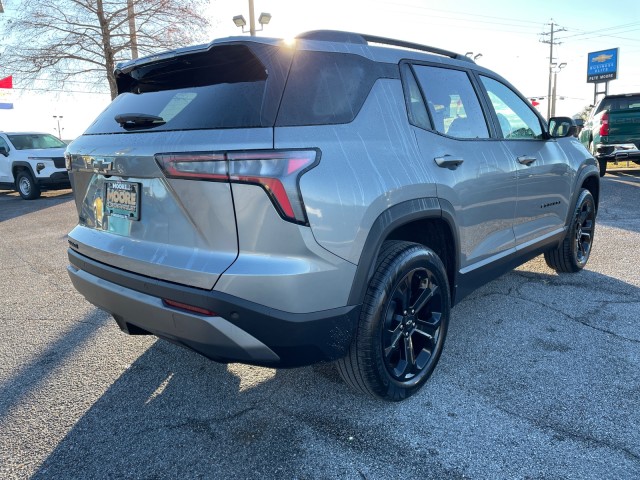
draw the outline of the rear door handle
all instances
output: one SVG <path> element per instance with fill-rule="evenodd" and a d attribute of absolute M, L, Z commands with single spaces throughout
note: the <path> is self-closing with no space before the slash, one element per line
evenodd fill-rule
<path fill-rule="evenodd" d="M 447 154 L 442 157 L 435 157 L 434 160 L 436 164 L 440 167 L 445 168 L 456 168 L 464 162 L 463 157 L 458 157 L 452 156 Z"/>
<path fill-rule="evenodd" d="M 518 159 L 517 160 L 520 164 L 527 165 L 527 166 L 531 164 L 536 161 L 536 158 L 534 157 L 524 156 L 520 156 L 516 158 Z"/>

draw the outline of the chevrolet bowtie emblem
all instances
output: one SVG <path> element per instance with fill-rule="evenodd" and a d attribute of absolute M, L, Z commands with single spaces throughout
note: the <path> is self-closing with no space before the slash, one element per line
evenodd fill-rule
<path fill-rule="evenodd" d="M 92 162 L 92 167 L 95 172 L 106 172 L 112 169 L 112 162 L 110 161 L 105 161 L 102 159 L 94 159 L 93 164 Z"/>

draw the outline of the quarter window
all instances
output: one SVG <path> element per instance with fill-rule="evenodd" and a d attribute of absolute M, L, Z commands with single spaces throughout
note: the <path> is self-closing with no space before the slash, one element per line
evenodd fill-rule
<path fill-rule="evenodd" d="M 538 117 L 529 105 L 507 86 L 493 79 L 487 77 L 481 76 L 482 82 L 487 91 L 491 103 L 497 116 L 501 132 L 505 139 L 541 139 L 543 130 Z"/>
<path fill-rule="evenodd" d="M 467 74 L 463 71 L 439 67 L 421 66 L 414 66 L 415 73 L 425 95 L 429 112 L 433 120 L 435 131 L 457 138 L 489 138 L 487 125 L 479 101 Z"/>

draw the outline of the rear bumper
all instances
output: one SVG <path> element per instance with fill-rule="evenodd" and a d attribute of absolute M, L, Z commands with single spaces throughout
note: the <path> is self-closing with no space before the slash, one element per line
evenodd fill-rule
<path fill-rule="evenodd" d="M 122 330 L 131 334 L 149 333 L 185 346 L 213 360 L 224 362 L 238 362 L 268 366 L 290 367 L 308 365 L 320 361 L 337 359 L 345 354 L 354 333 L 360 306 L 349 306 L 312 313 L 288 313 L 251 302 L 224 293 L 183 286 L 142 276 L 104 265 L 69 249 L 68 254 L 70 262 L 68 272 L 75 287 L 88 301 L 113 315 Z M 163 298 L 217 312 L 217 316 L 207 316 L 165 306 Z"/>
<path fill-rule="evenodd" d="M 627 160 L 636 161 L 640 160 L 640 152 L 634 144 L 597 144 L 595 148 L 595 155 L 598 160 L 614 161 Z"/>

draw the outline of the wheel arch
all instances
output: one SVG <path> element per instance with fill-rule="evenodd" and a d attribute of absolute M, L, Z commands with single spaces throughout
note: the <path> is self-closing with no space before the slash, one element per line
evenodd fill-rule
<path fill-rule="evenodd" d="M 32 167 L 30 163 L 25 161 L 16 161 L 12 163 L 11 171 L 14 179 L 14 183 L 17 178 L 18 173 L 23 170 L 27 170 L 31 175 L 35 182 L 36 176 L 33 171 Z"/>
<path fill-rule="evenodd" d="M 581 188 L 585 188 L 585 189 L 589 190 L 594 199 L 594 201 L 596 208 L 596 212 L 597 212 L 599 204 L 600 187 L 600 183 L 599 176 L 591 174 L 587 176 L 582 180 L 581 184 Z"/>
<path fill-rule="evenodd" d="M 421 198 L 400 203 L 391 207 L 379 215 L 371 227 L 363 248 L 359 261 L 349 297 L 349 304 L 361 304 L 364 299 L 368 284 L 374 274 L 376 266 L 376 261 L 383 243 L 388 240 L 402 240 L 421 244 L 435 251 L 445 266 L 451 294 L 451 304 L 455 304 L 455 294 L 457 283 L 457 273 L 459 269 L 459 241 L 454 219 L 452 206 L 436 198 Z"/>

